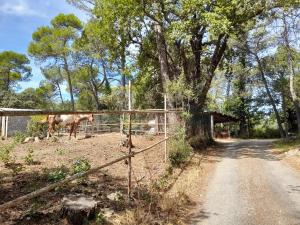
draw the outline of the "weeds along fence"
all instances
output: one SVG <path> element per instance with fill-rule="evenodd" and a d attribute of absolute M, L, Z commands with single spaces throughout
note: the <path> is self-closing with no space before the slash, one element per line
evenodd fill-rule
<path fill-rule="evenodd" d="M 164 147 L 165 163 L 167 163 L 168 155 L 167 141 L 175 136 L 170 132 L 168 132 L 168 115 L 181 113 L 177 110 L 167 110 L 165 105 L 165 109 L 132 110 L 131 107 L 127 110 L 115 111 L 109 111 L 105 110 L 99 111 L 77 111 L 73 112 L 69 111 L 47 111 L 39 110 L 31 111 L 2 109 L 0 112 L 0 117 L 15 116 L 51 115 L 72 114 L 93 114 L 100 118 L 99 121 L 107 116 L 110 115 L 121 118 L 119 125 L 119 131 L 122 132 L 127 133 L 128 142 L 131 143 L 131 135 L 135 132 L 136 125 L 143 126 L 145 125 L 149 126 L 149 121 L 146 125 L 144 122 L 139 122 L 144 118 L 155 120 L 154 126 L 157 126 L 157 133 L 164 133 L 164 138 L 157 142 L 147 147 L 137 151 L 133 151 L 131 144 L 128 145 L 128 150 L 126 155 L 118 158 L 99 166 L 97 166 L 85 172 L 75 174 L 70 176 L 65 179 L 49 185 L 45 187 L 0 205 L 0 210 L 2 210 L 16 206 L 23 201 L 30 200 L 65 184 L 82 177 L 96 172 L 126 159 L 128 160 L 128 188 L 127 193 L 130 200 L 132 188 L 132 163 L 131 158 L 136 155 L 151 150 L 156 146 L 164 142 Z M 118 126 L 115 124 L 111 125 L 105 122 L 105 126 Z M 98 126 L 103 125 L 99 122 Z M 142 132 L 146 132 L 145 128 Z"/>

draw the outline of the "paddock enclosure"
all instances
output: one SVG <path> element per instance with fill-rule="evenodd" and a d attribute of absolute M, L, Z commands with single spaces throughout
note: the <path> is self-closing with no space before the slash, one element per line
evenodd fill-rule
<path fill-rule="evenodd" d="M 82 194 L 92 197 L 98 202 L 98 206 L 104 210 L 124 210 L 124 206 L 108 197 L 117 193 L 130 200 L 136 196 L 135 188 L 155 183 L 158 178 L 163 176 L 169 167 L 168 157 L 170 150 L 170 143 L 174 137 L 178 128 L 184 129 L 185 124 L 180 120 L 181 109 L 167 110 L 167 99 L 165 95 L 164 104 L 164 109 L 155 109 L 135 110 L 131 109 L 131 103 L 128 104 L 128 110 L 112 111 L 105 110 L 97 111 L 53 111 L 35 110 L 1 109 L 0 114 L 2 118 L 2 141 L 0 142 L 1 152 L 10 152 L 6 163 L 0 162 L 0 224 L 64 224 L 60 215 L 61 201 L 63 197 L 72 194 Z M 16 144 L 13 137 L 9 137 L 9 126 L 13 118 L 31 118 L 35 116 L 50 115 L 72 114 L 94 114 L 94 120 L 93 124 L 83 121 L 80 125 L 77 138 L 72 137 L 70 141 L 67 134 L 68 129 L 60 126 L 49 140 L 34 137 L 35 141 Z M 201 133 L 213 135 L 214 121 L 213 114 L 205 113 L 202 120 L 198 122 L 202 128 Z M 222 115 L 218 114 L 214 123 L 224 122 Z"/>
<path fill-rule="evenodd" d="M 77 139 L 68 140 L 66 128 L 60 128 L 49 140 L 43 139 L 28 143 L 13 144 L 13 137 L 4 138 L 0 143 L 1 148 L 14 145 L 9 163 L 0 163 L 0 224 L 62 224 L 63 220 L 59 216 L 62 198 L 67 195 L 81 193 L 92 197 L 100 204 L 100 208 L 119 210 L 116 202 L 109 199 L 109 194 L 120 193 L 125 197 L 135 195 L 134 188 L 138 185 L 146 185 L 165 173 L 167 167 L 168 139 L 173 137 L 172 130 L 181 123 L 173 124 L 169 123 L 168 116 L 181 113 L 177 110 L 169 111 L 165 109 L 109 111 L 79 112 L 61 112 L 14 110 L 0 110 L 0 116 L 4 118 L 54 114 L 84 114 L 93 113 L 95 119 L 93 124 L 82 122 L 79 130 Z M 88 162 L 90 166 L 86 171 L 76 174 L 72 173 L 72 169 L 77 162 Z M 124 145 L 125 139 L 131 139 L 133 146 Z M 32 159 L 31 164 L 26 163 L 30 152 Z"/>

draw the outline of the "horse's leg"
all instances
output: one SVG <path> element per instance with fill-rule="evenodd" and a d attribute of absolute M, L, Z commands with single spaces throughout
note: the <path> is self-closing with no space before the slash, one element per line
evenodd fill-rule
<path fill-rule="evenodd" d="M 70 131 L 69 136 L 69 140 L 71 140 L 71 136 L 73 131 L 74 131 L 74 123 L 70 124 Z"/>
<path fill-rule="evenodd" d="M 51 131 L 53 130 L 53 125 L 51 124 L 49 124 L 47 132 L 47 138 L 48 140 L 51 135 Z"/>
<path fill-rule="evenodd" d="M 76 140 L 76 136 L 78 124 L 79 123 L 75 123 L 74 126 L 74 136 Z"/>

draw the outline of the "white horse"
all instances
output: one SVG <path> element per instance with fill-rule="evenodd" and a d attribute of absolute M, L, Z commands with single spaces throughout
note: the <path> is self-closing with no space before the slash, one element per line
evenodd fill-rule
<path fill-rule="evenodd" d="M 88 122 L 92 123 L 94 121 L 94 117 L 93 114 L 78 114 L 76 115 L 48 115 L 47 117 L 47 121 L 49 126 L 48 128 L 47 139 L 49 138 L 50 134 L 54 132 L 55 130 L 55 125 L 69 126 L 70 128 L 69 139 L 71 139 L 71 136 L 74 131 L 74 137 L 76 138 L 77 129 L 81 121 L 88 120 Z"/>

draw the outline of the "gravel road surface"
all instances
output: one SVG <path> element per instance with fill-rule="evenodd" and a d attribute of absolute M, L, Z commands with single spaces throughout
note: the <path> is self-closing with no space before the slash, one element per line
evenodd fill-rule
<path fill-rule="evenodd" d="M 269 146 L 272 141 L 266 140 L 239 140 L 225 145 L 225 149 L 208 184 L 205 200 L 193 217 L 191 224 L 212 225 L 300 225 L 300 175 L 288 167 L 282 164 L 271 152 Z"/>

